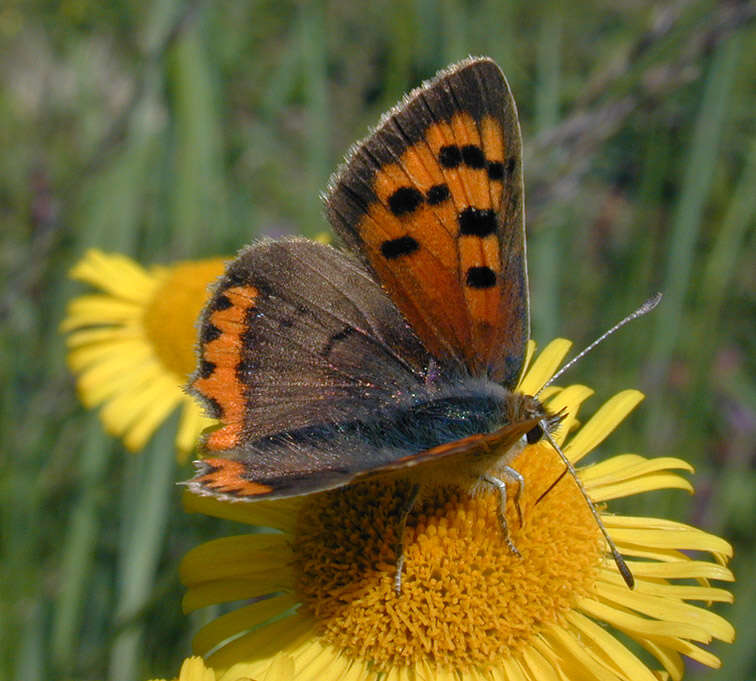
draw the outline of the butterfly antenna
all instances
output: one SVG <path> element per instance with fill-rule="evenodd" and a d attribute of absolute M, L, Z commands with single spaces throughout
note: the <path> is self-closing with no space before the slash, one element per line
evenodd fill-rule
<path fill-rule="evenodd" d="M 588 495 L 581 480 L 580 479 L 574 466 L 555 441 L 547 428 L 545 423 L 541 423 L 544 432 L 544 436 L 559 455 L 576 484 L 595 520 L 608 545 L 615 563 L 628 588 L 633 589 L 635 582 L 633 575 L 626 563 L 607 531 L 594 504 Z"/>
<path fill-rule="evenodd" d="M 539 504 L 556 486 L 564 477 L 567 473 L 569 469 L 565 468 L 555 481 L 549 485 L 549 486 L 537 499 L 534 504 L 535 505 Z"/>
<path fill-rule="evenodd" d="M 620 321 L 600 336 L 563 366 L 541 387 L 536 396 L 555 381 L 583 357 L 593 350 L 594 348 L 615 332 L 628 323 L 639 317 L 644 315 L 654 309 L 661 300 L 663 294 L 657 293 L 652 297 L 645 301 L 640 307 Z"/>

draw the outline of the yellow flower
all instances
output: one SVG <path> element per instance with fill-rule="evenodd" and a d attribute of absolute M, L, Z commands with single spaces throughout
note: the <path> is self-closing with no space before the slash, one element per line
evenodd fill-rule
<path fill-rule="evenodd" d="M 234 666 L 222 674 L 216 674 L 215 670 L 206 666 L 201 657 L 192 657 L 184 660 L 177 681 L 258 681 L 251 679 Z M 290 681 L 294 676 L 294 663 L 290 657 L 283 655 L 277 655 L 273 660 L 264 675 L 257 677 L 261 681 Z M 164 680 L 154 679 L 153 681 L 166 681 Z"/>
<path fill-rule="evenodd" d="M 219 258 L 152 267 L 148 271 L 126 256 L 90 250 L 72 270 L 70 276 L 99 289 L 100 293 L 80 296 L 71 301 L 60 329 L 69 333 L 67 340 L 69 366 L 76 375 L 80 399 L 89 409 L 101 405 L 100 416 L 108 432 L 123 439 L 126 446 L 133 451 L 140 450 L 163 421 L 177 408 L 181 407 L 181 416 L 176 438 L 179 453 L 184 455 L 193 448 L 202 429 L 214 423 L 182 388 L 195 367 L 196 321 L 208 297 L 208 285 L 222 274 L 225 260 Z"/>
<path fill-rule="evenodd" d="M 406 563 L 401 593 L 394 592 L 396 528 L 405 489 L 400 481 L 371 481 L 320 494 L 277 501 L 232 504 L 186 493 L 186 509 L 275 530 L 225 538 L 200 545 L 186 555 L 181 569 L 187 613 L 209 605 L 251 599 L 251 603 L 228 612 L 200 629 L 193 645 L 217 669 L 237 668 L 252 678 L 266 671 L 279 651 L 293 658 L 299 680 L 556 681 L 590 679 L 636 681 L 683 677 L 683 655 L 715 668 L 720 661 L 702 646 L 714 638 L 732 642 L 734 630 L 724 618 L 688 601 L 731 602 L 730 592 L 710 585 L 709 580 L 733 581 L 725 564 L 732 551 L 728 542 L 692 527 L 663 519 L 613 515 L 600 508 L 604 524 L 635 576 L 635 590 L 627 588 L 573 479 L 567 475 L 539 500 L 564 469 L 554 450 L 544 441 L 525 448 L 513 465 L 525 478 L 522 527 L 511 503 L 507 513 L 512 539 L 521 556 L 514 556 L 503 541 L 494 494 L 471 497 L 450 491 L 423 503 L 408 518 L 405 540 Z M 672 457 L 648 459 L 636 454 L 621 454 L 578 470 L 585 487 L 596 504 L 660 488 L 693 489 L 675 470 L 692 471 L 690 464 Z M 582 403 L 593 391 L 575 384 L 563 389 L 551 386 L 540 395 L 553 413 L 564 409 L 567 415 L 555 437 L 574 464 L 598 446 L 643 398 L 636 390 L 623 391 L 608 401 L 582 427 L 575 418 Z M 550 344 L 530 367 L 518 389 L 533 395 L 554 372 L 570 346 L 560 339 Z"/>

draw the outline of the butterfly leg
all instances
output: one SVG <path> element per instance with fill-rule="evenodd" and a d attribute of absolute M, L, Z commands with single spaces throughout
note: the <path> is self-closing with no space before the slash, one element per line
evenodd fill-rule
<path fill-rule="evenodd" d="M 397 558 L 396 563 L 396 568 L 394 580 L 394 589 L 398 596 L 401 592 L 402 578 L 402 574 L 405 561 L 404 546 L 404 536 L 407 519 L 418 498 L 420 489 L 420 485 L 416 483 L 413 485 L 400 510 L 397 538 L 397 542 L 395 550 Z"/>
<path fill-rule="evenodd" d="M 498 478 L 486 474 L 482 479 L 497 489 L 500 495 L 498 512 L 500 522 L 504 536 L 505 542 L 513 554 L 520 557 L 520 553 L 512 541 L 510 535 L 506 517 L 507 495 L 507 487 L 505 482 Z"/>
<path fill-rule="evenodd" d="M 502 474 L 517 485 L 517 490 L 515 494 L 514 503 L 518 517 L 519 526 L 523 527 L 523 515 L 520 503 L 525 485 L 524 477 L 516 470 L 506 465 L 502 470 Z"/>

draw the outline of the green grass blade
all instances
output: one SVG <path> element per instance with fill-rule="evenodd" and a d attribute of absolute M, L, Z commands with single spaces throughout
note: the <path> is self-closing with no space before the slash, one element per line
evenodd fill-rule
<path fill-rule="evenodd" d="M 301 196 L 307 197 L 303 204 L 303 223 L 299 228 L 306 234 L 311 236 L 325 228 L 321 215 L 321 207 L 317 197 L 325 186 L 332 169 L 332 165 L 328 142 L 330 138 L 329 100 L 326 67 L 326 41 L 325 11 L 321 4 L 312 2 L 305 5 L 300 9 L 299 20 L 301 52 L 307 125 L 305 133 L 305 154 L 306 178 Z"/>
<path fill-rule="evenodd" d="M 175 47 L 169 77 L 172 94 L 172 111 L 174 118 L 174 134 L 173 181 L 171 185 L 174 252 L 182 257 L 192 257 L 201 252 L 211 254 L 224 252 L 234 240 L 229 238 L 228 202 L 223 165 L 223 128 L 215 74 L 207 52 L 202 22 L 196 22 L 182 37 Z"/>
<path fill-rule="evenodd" d="M 138 475 L 131 485 L 124 485 L 123 506 L 126 510 L 124 517 L 131 521 L 123 523 L 119 562 L 119 590 L 115 616 L 120 629 L 111 651 L 109 680 L 114 681 L 132 681 L 137 678 L 141 663 L 142 627 L 137 615 L 149 600 L 155 583 L 158 561 L 165 544 L 165 529 L 177 495 L 175 484 L 175 461 L 174 442 L 176 419 L 175 415 L 160 428 L 144 451 L 140 454 Z"/>
<path fill-rule="evenodd" d="M 532 313 L 533 336 L 543 343 L 557 336 L 558 330 L 562 328 L 560 321 L 560 289 L 561 233 L 559 217 L 545 209 L 537 230 L 529 229 L 530 284 L 533 296 Z M 559 116 L 559 97 L 560 89 L 562 16 L 555 7 L 541 22 L 537 54 L 537 77 L 535 97 L 535 121 L 536 133 L 548 130 L 557 123 Z M 527 179 L 527 158 L 524 164 Z"/>
<path fill-rule="evenodd" d="M 80 471 L 79 497 L 73 504 L 66 535 L 64 540 L 61 560 L 59 593 L 53 614 L 51 641 L 52 660 L 55 668 L 65 674 L 72 674 L 84 612 L 89 602 L 87 596 L 94 560 L 94 554 L 101 528 L 102 496 L 105 475 L 113 448 L 113 440 L 104 432 L 98 419 L 91 414 L 79 461 Z"/>
<path fill-rule="evenodd" d="M 656 382 L 648 409 L 647 434 L 649 438 L 659 436 L 664 430 L 663 390 L 660 384 L 661 377 L 667 372 L 675 348 L 686 328 L 684 319 L 686 298 L 692 282 L 695 248 L 703 219 L 707 199 L 710 194 L 720 141 L 727 118 L 728 102 L 742 49 L 742 42 L 736 35 L 718 49 L 712 61 L 703 93 L 689 152 L 685 161 L 680 197 L 673 220 L 672 231 L 668 245 L 662 306 L 655 317 L 655 328 L 649 355 Z"/>

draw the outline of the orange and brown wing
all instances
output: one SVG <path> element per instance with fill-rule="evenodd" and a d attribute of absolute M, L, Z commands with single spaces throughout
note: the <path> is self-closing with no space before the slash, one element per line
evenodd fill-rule
<path fill-rule="evenodd" d="M 243 365 L 245 352 L 243 339 L 247 328 L 249 312 L 255 309 L 259 293 L 258 289 L 248 283 L 230 282 L 217 291 L 206 307 L 201 328 L 199 366 L 191 380 L 190 389 L 206 406 L 209 413 L 222 420 L 221 426 L 210 431 L 205 437 L 205 446 L 210 450 L 224 450 L 235 446 L 240 442 L 243 433 L 247 398 L 246 389 L 238 368 Z"/>
<path fill-rule="evenodd" d="M 493 451 L 507 463 L 506 452 L 512 449 L 524 435 L 538 425 L 539 420 L 535 418 L 501 427 L 492 433 L 474 434 L 415 453 L 398 456 L 402 448 L 378 448 L 365 441 L 336 431 L 323 431 L 319 443 L 317 433 L 313 440 L 299 439 L 296 433 L 266 441 L 260 441 L 227 457 L 209 457 L 195 462 L 196 476 L 185 484 L 195 493 L 228 499 L 249 501 L 294 496 L 336 488 L 347 484 L 404 469 L 419 468 L 421 477 L 432 480 L 434 473 L 424 466 L 436 466 L 442 460 L 458 470 L 471 464 L 465 457 L 490 455 Z"/>
<path fill-rule="evenodd" d="M 332 178 L 327 198 L 327 214 L 334 228 L 350 247 L 360 252 L 428 350 L 447 367 L 462 369 L 475 376 L 486 376 L 509 387 L 515 386 L 521 369 L 529 332 L 527 278 L 525 258 L 521 140 L 516 108 L 506 80 L 497 65 L 489 59 L 469 59 L 447 69 L 410 94 L 388 113 L 375 131 L 351 151 L 343 168 Z"/>
<path fill-rule="evenodd" d="M 209 432 L 204 439 L 204 451 L 215 454 L 243 449 L 248 443 L 285 431 L 369 418 L 378 411 L 393 407 L 398 395 L 412 394 L 425 384 L 430 357 L 386 294 L 361 263 L 329 246 L 302 239 L 258 242 L 245 249 L 228 267 L 207 304 L 200 323 L 198 367 L 190 381 L 189 391 L 203 402 L 211 416 L 221 421 L 220 427 Z M 293 456 L 276 464 L 282 466 L 307 465 Z M 257 465 L 253 456 L 250 465 Z"/>

